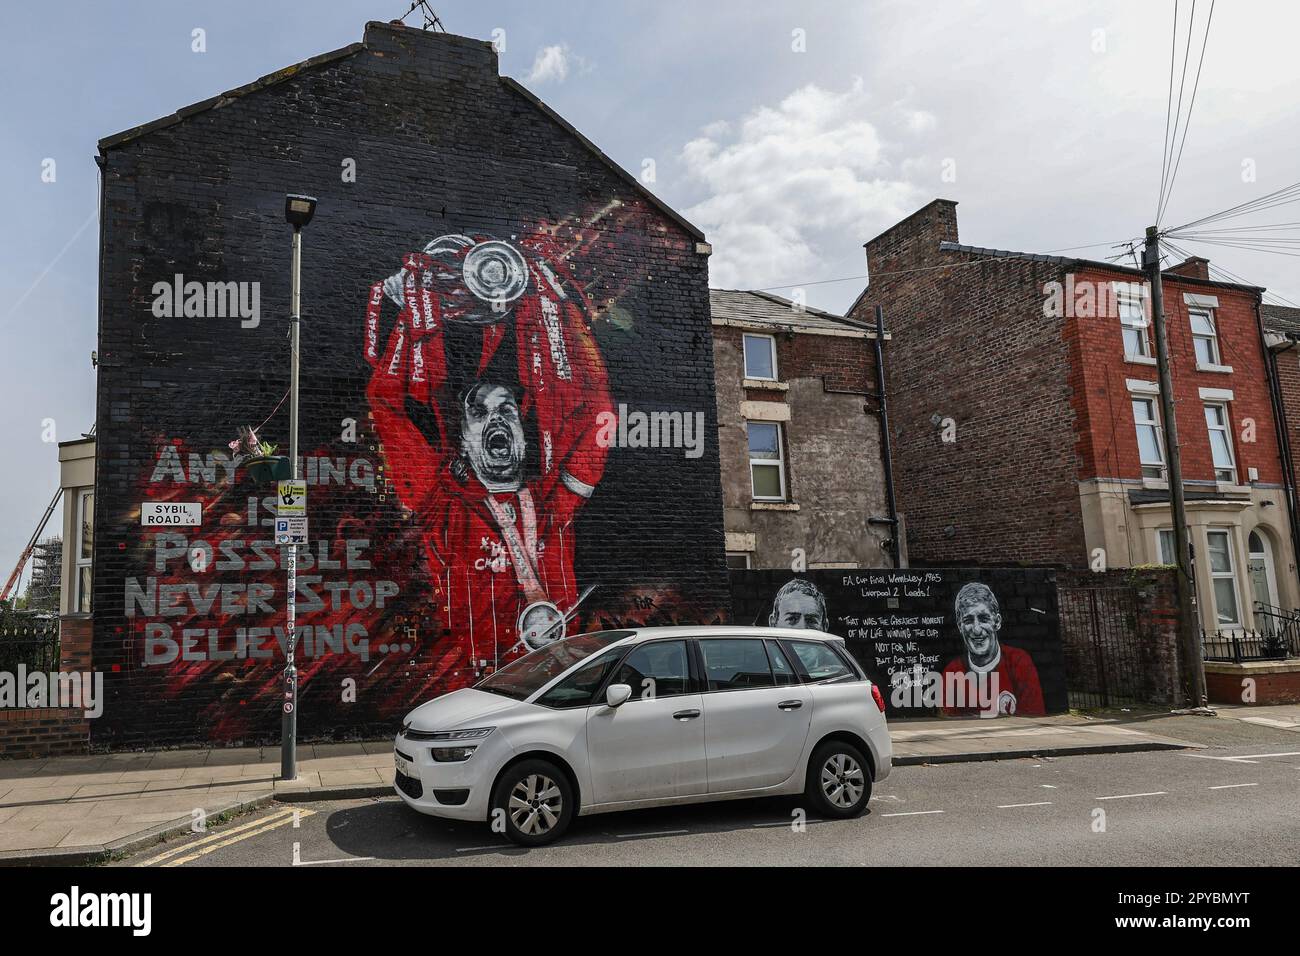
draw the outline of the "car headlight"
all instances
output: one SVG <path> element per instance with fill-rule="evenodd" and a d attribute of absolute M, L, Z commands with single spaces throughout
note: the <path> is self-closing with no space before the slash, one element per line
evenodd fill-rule
<path fill-rule="evenodd" d="M 477 750 L 476 745 L 466 747 L 442 748 L 431 748 L 430 753 L 434 760 L 438 762 L 461 762 L 467 760 Z"/>
<path fill-rule="evenodd" d="M 409 723 L 403 726 L 402 735 L 410 740 L 433 741 L 457 741 L 481 739 L 494 732 L 495 727 L 484 727 L 445 731 L 423 731 L 411 729 Z"/>

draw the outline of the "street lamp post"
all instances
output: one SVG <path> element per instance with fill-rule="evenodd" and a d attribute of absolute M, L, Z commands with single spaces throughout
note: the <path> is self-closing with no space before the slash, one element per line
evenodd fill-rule
<path fill-rule="evenodd" d="M 289 455 L 293 480 L 299 479 L 298 449 L 300 348 L 301 232 L 313 216 L 317 201 L 313 197 L 289 194 L 285 201 L 285 219 L 293 228 L 292 248 L 290 336 L 291 342 Z M 287 572 L 286 597 L 286 656 L 282 716 L 281 779 L 296 780 L 297 672 L 295 662 L 296 636 L 297 544 L 287 542 L 284 546 Z"/>

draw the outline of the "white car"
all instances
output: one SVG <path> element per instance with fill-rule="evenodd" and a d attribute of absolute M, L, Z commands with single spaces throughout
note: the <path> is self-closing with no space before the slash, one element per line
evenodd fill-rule
<path fill-rule="evenodd" d="M 881 694 L 847 653 L 841 638 L 817 631 L 750 627 L 656 627 L 588 633 L 549 644 L 497 671 L 473 687 L 450 692 L 411 711 L 396 739 L 396 791 L 408 805 L 426 815 L 486 822 L 518 844 L 537 847 L 559 837 L 577 814 L 750 797 L 803 794 L 817 814 L 851 818 L 866 809 L 873 783 L 889 775 L 892 751 Z"/>

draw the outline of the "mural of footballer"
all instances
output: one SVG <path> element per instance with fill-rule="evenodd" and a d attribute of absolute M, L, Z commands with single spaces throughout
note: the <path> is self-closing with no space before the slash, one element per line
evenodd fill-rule
<path fill-rule="evenodd" d="M 449 690 L 472 682 L 485 667 L 492 668 L 564 635 L 564 625 L 582 599 L 574 573 L 574 518 L 603 477 L 607 451 L 596 439 L 599 415 L 613 410 L 605 367 L 590 327 L 593 310 L 560 257 L 552 255 L 544 237 L 507 242 L 488 236 L 444 235 L 404 258 L 401 271 L 371 286 L 366 323 L 366 359 L 373 368 L 367 394 L 390 478 L 402 506 L 411 512 L 422 536 L 442 617 L 452 638 L 435 664 Z M 378 347 L 382 314 L 389 302 L 398 309 L 385 349 Z"/>
<path fill-rule="evenodd" d="M 979 701 L 960 701 L 954 698 L 954 686 L 962 682 L 948 676 L 973 674 L 982 682 L 996 675 L 996 714 L 1004 715 L 1042 716 L 1045 710 L 1038 673 L 1030 655 L 1022 649 L 1001 644 L 999 637 L 1002 621 L 999 604 L 992 590 L 980 582 L 970 582 L 961 587 L 955 600 L 955 615 L 958 629 L 965 645 L 965 652 L 945 666 L 941 683 L 943 712 L 953 716 L 980 712 Z M 981 690 L 981 698 L 988 692 Z"/>
<path fill-rule="evenodd" d="M 829 620 L 825 597 L 815 584 L 805 579 L 793 578 L 782 586 L 775 595 L 768 620 L 769 626 L 825 631 Z"/>

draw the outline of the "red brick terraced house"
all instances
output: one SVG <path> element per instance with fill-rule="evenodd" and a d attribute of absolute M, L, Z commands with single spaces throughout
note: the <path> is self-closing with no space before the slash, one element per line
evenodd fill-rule
<path fill-rule="evenodd" d="M 1173 536 L 1148 286 L 1141 270 L 1114 263 L 968 246 L 959 242 L 955 202 L 937 199 L 865 244 L 870 283 L 848 314 L 864 321 L 879 303 L 893 335 L 889 368 L 896 478 L 913 565 L 1042 563 L 1077 570 L 1173 563 Z M 1192 258 L 1164 272 L 1164 296 L 1200 626 L 1221 631 L 1263 627 L 1263 615 L 1300 604 L 1293 539 L 1293 499 L 1279 417 L 1275 416 L 1259 310 L 1263 289 L 1209 280 L 1207 260 Z"/>

